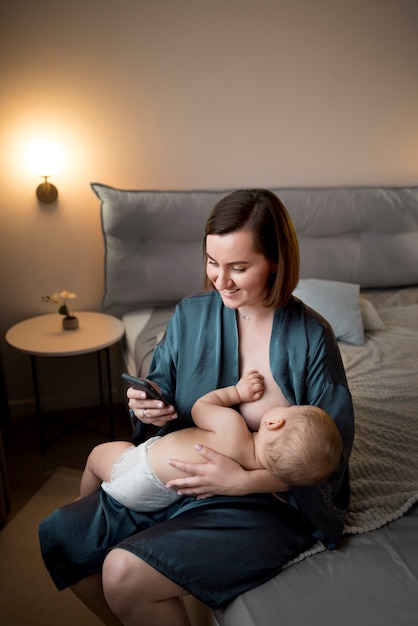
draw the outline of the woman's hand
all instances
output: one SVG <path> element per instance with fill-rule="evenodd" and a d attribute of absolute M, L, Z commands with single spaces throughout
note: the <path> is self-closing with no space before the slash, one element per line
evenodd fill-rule
<path fill-rule="evenodd" d="M 161 427 L 167 422 L 177 418 L 177 414 L 173 406 L 171 405 L 164 406 L 164 403 L 158 400 L 153 400 L 148 398 L 145 392 L 130 387 L 127 391 L 128 403 L 129 408 L 133 411 L 137 419 L 141 421 L 145 424 L 150 424 Z"/>
<path fill-rule="evenodd" d="M 194 496 L 198 499 L 204 499 L 216 495 L 240 496 L 250 493 L 258 493 L 288 490 L 288 486 L 277 479 L 271 473 L 264 469 L 247 471 L 238 463 L 232 459 L 204 446 L 195 446 L 196 451 L 207 461 L 200 463 L 189 463 L 169 458 L 169 464 L 188 474 L 188 476 L 169 481 L 167 485 L 181 495 Z"/>

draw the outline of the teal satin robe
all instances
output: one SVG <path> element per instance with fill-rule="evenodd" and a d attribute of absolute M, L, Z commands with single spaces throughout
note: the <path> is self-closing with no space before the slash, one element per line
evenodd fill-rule
<path fill-rule="evenodd" d="M 291 404 L 308 404 L 321 407 L 333 417 L 339 429 L 343 442 L 343 452 L 340 466 L 328 482 L 312 487 L 298 487 L 293 490 L 294 500 L 303 514 L 316 530 L 314 534 L 323 541 L 326 547 L 333 548 L 341 538 L 350 495 L 348 462 L 353 443 L 354 429 L 353 406 L 338 346 L 329 324 L 318 314 L 293 296 L 287 305 L 275 311 L 270 347 L 270 366 L 273 377 Z M 163 393 L 175 406 L 181 419 L 191 422 L 191 408 L 197 398 L 215 388 L 236 384 L 240 376 L 238 361 L 238 337 L 235 311 L 224 306 L 217 290 L 186 298 L 179 303 L 169 323 L 164 338 L 156 347 L 148 376 L 159 385 Z"/>

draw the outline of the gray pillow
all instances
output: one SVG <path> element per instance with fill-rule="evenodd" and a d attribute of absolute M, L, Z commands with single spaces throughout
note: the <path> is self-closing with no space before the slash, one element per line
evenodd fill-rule
<path fill-rule="evenodd" d="M 191 192 L 128 191 L 93 183 L 92 188 L 101 200 L 102 227 L 105 243 L 105 291 L 102 303 L 103 308 L 117 306 L 123 311 L 136 307 L 177 302 L 185 296 L 202 289 L 204 268 L 202 243 L 206 220 L 212 206 L 223 194 L 214 194 L 210 192 L 198 192 L 194 200 Z"/>
<path fill-rule="evenodd" d="M 293 294 L 324 317 L 331 325 L 337 340 L 357 345 L 363 345 L 365 341 L 363 322 L 359 299 L 359 284 L 346 283 L 316 279 L 301 279 Z"/>
<path fill-rule="evenodd" d="M 105 289 L 103 307 L 117 313 L 144 306 L 170 304 L 200 289 L 203 283 L 202 239 L 207 218 L 212 208 L 229 191 L 167 191 L 121 190 L 93 182 L 92 188 L 101 201 L 102 228 L 105 242 Z M 418 283 L 418 188 L 377 188 L 326 188 L 272 189 L 284 202 L 294 223 L 300 243 L 301 277 L 358 284 L 364 287 L 388 287 Z"/>

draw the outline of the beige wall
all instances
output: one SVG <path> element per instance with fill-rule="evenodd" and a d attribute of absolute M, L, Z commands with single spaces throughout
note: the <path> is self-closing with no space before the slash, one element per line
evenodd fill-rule
<path fill-rule="evenodd" d="M 187 189 L 250 186 L 361 185 L 368 184 L 401 185 L 418 183 L 418 2 L 412 0 L 121 0 L 7 0 L 0 9 L 0 138 L 1 142 L 0 197 L 1 337 L 9 326 L 29 316 L 53 310 L 39 300 L 42 294 L 66 288 L 78 292 L 78 309 L 99 309 L 103 287 L 103 252 L 98 202 L 88 186 L 91 180 L 125 188 Z M 38 182 L 26 169 L 22 159 L 24 146 L 36 137 L 56 140 L 65 152 L 64 169 L 53 179 L 60 191 L 56 207 L 39 207 L 34 192 Z M 28 361 L 1 342 L 10 398 L 15 402 L 31 396 Z"/>

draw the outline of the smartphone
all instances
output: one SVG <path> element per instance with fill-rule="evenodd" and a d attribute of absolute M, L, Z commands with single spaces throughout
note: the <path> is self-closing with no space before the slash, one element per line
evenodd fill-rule
<path fill-rule="evenodd" d="M 147 380 L 135 377 L 130 375 L 126 373 L 122 373 L 121 378 L 132 387 L 139 390 L 146 392 L 149 397 L 153 399 L 162 401 L 166 405 L 170 404 L 157 390 L 157 389 L 150 384 Z"/>

